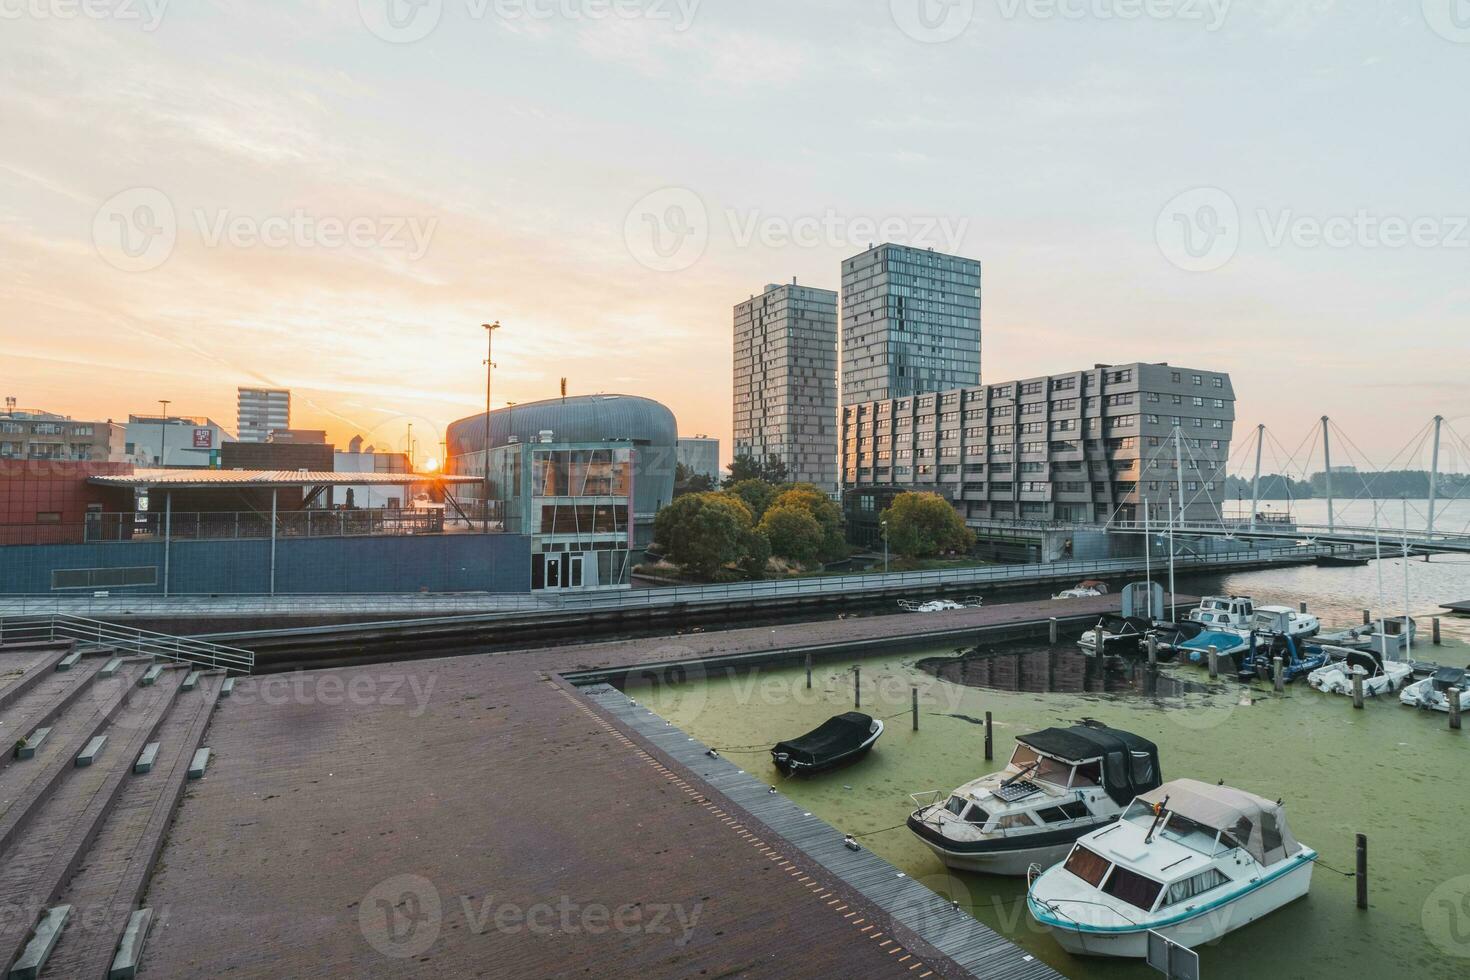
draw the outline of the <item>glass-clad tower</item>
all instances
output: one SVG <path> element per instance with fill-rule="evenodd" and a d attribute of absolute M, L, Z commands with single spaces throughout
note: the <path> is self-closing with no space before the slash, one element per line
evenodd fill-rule
<path fill-rule="evenodd" d="M 981 262 L 926 249 L 884 243 L 842 262 L 841 367 L 842 404 L 848 405 L 978 385 L 981 377 Z"/>

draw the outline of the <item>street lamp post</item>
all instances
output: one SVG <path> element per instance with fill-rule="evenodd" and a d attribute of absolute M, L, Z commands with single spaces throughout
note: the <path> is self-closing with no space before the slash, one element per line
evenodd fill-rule
<path fill-rule="evenodd" d="M 483 514 L 483 533 L 489 534 L 490 510 L 489 502 L 490 498 L 491 398 L 491 390 L 493 365 L 493 335 L 502 325 L 496 321 L 488 324 L 482 324 L 487 333 L 486 384 L 485 417 L 485 426 L 483 443 L 484 457 L 482 498 Z"/>
<path fill-rule="evenodd" d="M 884 544 L 884 569 L 886 575 L 889 571 L 889 543 L 887 530 L 888 526 L 888 521 L 881 521 L 882 531 L 882 536 Z"/>
<path fill-rule="evenodd" d="M 172 400 L 160 399 L 161 410 L 160 421 L 160 443 L 159 466 L 166 467 L 166 437 L 168 420 L 167 409 Z"/>

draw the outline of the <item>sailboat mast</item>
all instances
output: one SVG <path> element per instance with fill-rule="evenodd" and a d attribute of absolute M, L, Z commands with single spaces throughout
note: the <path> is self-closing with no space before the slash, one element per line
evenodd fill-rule
<path fill-rule="evenodd" d="M 1144 497 L 1144 516 L 1146 576 L 1148 597 L 1147 601 L 1148 615 L 1152 617 L 1152 583 L 1151 560 L 1151 530 L 1148 498 Z"/>
<path fill-rule="evenodd" d="M 1407 498 L 1402 500 L 1403 510 L 1403 553 L 1404 575 L 1404 627 L 1406 640 L 1407 660 L 1413 662 L 1413 639 L 1411 627 L 1410 552 L 1409 540 Z"/>
<path fill-rule="evenodd" d="M 1169 552 L 1169 589 L 1170 593 L 1169 614 L 1169 622 L 1177 622 L 1177 595 L 1175 581 L 1174 516 L 1173 506 L 1171 501 L 1169 520 L 1168 544 Z"/>
<path fill-rule="evenodd" d="M 1377 570 L 1378 596 L 1379 610 L 1378 631 L 1381 636 L 1384 632 L 1384 619 L 1383 615 L 1384 597 L 1384 589 L 1379 512 L 1379 503 L 1375 498 L 1373 502 L 1374 508 L 1374 526 L 1375 566 Z"/>

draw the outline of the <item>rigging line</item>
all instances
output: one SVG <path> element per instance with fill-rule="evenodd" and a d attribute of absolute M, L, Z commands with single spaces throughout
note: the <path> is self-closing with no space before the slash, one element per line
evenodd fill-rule
<path fill-rule="evenodd" d="M 904 829 L 907 825 L 906 821 L 897 825 L 859 834 L 853 834 L 845 835 L 855 840 L 899 829 Z"/>
<path fill-rule="evenodd" d="M 1417 431 L 1390 461 L 1386 466 L 1380 467 L 1371 460 L 1341 427 L 1334 422 L 1329 422 L 1330 427 L 1339 434 L 1352 451 L 1356 451 L 1367 471 L 1373 473 L 1373 479 L 1377 480 L 1386 472 L 1392 471 L 1392 467 L 1399 463 L 1400 458 L 1413 446 L 1415 451 L 1419 450 L 1428 436 L 1432 421 Z M 1359 473 L 1359 480 L 1369 494 L 1369 499 L 1387 499 L 1374 496 L 1370 482 Z M 1352 500 L 1361 499 L 1360 494 Z"/>

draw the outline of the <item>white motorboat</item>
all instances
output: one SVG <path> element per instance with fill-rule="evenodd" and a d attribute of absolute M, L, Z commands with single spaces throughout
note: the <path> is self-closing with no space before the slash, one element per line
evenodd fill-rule
<path fill-rule="evenodd" d="M 904 611 L 920 613 L 934 613 L 982 607 L 983 597 L 970 597 L 960 602 L 949 600 L 939 599 L 920 602 L 913 600 L 899 600 L 899 605 Z"/>
<path fill-rule="evenodd" d="M 1317 853 L 1293 839 L 1282 805 L 1241 790 L 1184 779 L 1169 782 L 1137 798 L 1118 822 L 1079 839 L 1065 861 L 1036 876 L 1028 889 L 1027 910 L 1065 949 L 1073 954 L 1141 958 L 1147 955 L 1148 933 L 1155 930 L 1174 942 L 1191 948 L 1214 941 L 1307 894 Z"/>
<path fill-rule="evenodd" d="M 1136 794 L 1158 786 L 1161 779 L 1156 745 L 1129 732 L 1098 726 L 1080 725 L 1065 729 L 1052 728 L 1019 737 L 1012 757 L 1004 769 L 959 786 L 947 799 L 935 800 L 939 791 L 927 795 L 932 799 L 911 814 L 907 827 L 950 868 L 1001 875 L 1023 875 L 1032 863 L 1051 864 L 1064 858 L 1078 837 L 1115 820 Z"/>
<path fill-rule="evenodd" d="M 1247 627 L 1229 629 L 1247 636 L 1253 633 L 1257 635 L 1287 637 L 1297 642 L 1316 636 L 1320 629 L 1320 621 L 1317 617 L 1283 605 L 1257 606 L 1251 622 Z"/>
<path fill-rule="evenodd" d="M 1351 696 L 1353 689 L 1353 674 L 1363 675 L 1363 689 L 1365 696 L 1374 697 L 1397 691 L 1411 681 L 1414 667 L 1409 662 L 1385 660 L 1372 651 L 1347 649 L 1323 646 L 1324 650 L 1333 658 L 1326 664 L 1310 672 L 1306 677 L 1310 686 L 1322 692 Z"/>
<path fill-rule="evenodd" d="M 1052 597 L 1056 600 L 1099 597 L 1108 594 L 1108 586 L 1104 582 L 1097 580 L 1087 580 L 1072 588 L 1064 590 Z"/>
<path fill-rule="evenodd" d="M 1200 605 L 1188 613 L 1187 621 L 1200 624 L 1209 630 L 1230 629 L 1250 629 L 1254 622 L 1255 608 L 1252 598 L 1239 596 L 1214 596 L 1202 598 Z"/>
<path fill-rule="evenodd" d="M 1470 671 L 1457 667 L 1441 667 L 1429 677 L 1406 686 L 1400 693 L 1401 703 L 1414 707 L 1445 712 L 1450 711 L 1449 690 L 1456 687 L 1465 694 L 1470 683 Z M 1465 707 L 1470 708 L 1470 693 L 1462 699 Z"/>

